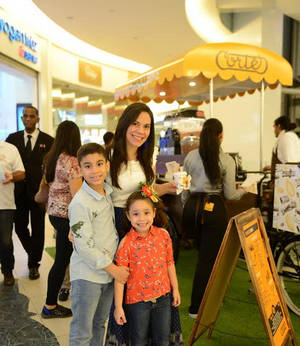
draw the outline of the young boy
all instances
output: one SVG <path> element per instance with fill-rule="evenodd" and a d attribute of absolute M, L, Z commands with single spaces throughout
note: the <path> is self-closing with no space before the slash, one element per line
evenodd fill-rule
<path fill-rule="evenodd" d="M 128 268 L 116 266 L 113 262 L 114 255 L 118 244 L 118 235 L 114 225 L 114 211 L 110 195 L 113 189 L 104 182 L 109 169 L 109 162 L 107 161 L 105 148 L 95 143 L 90 143 L 82 146 L 78 151 L 77 157 L 84 181 L 82 186 L 71 201 L 69 208 L 70 227 L 74 238 L 74 250 L 71 258 L 70 273 L 72 286 L 71 295 L 73 317 L 70 328 L 70 346 L 91 345 L 102 345 L 105 331 L 105 322 L 108 317 L 113 297 L 113 278 L 125 284 L 129 273 Z"/>

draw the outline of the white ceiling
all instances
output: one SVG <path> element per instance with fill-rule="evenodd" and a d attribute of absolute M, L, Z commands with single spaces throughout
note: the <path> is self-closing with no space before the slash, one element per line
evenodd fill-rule
<path fill-rule="evenodd" d="M 188 50 L 203 43 L 188 23 L 185 12 L 185 0 L 88 0 L 84 1 L 80 0 L 32 0 L 38 7 L 56 23 L 77 37 L 105 51 L 155 67 L 174 59 Z M 300 0 L 215 0 L 220 11 L 225 12 L 252 11 L 261 11 L 277 7 L 300 21 Z"/>
<path fill-rule="evenodd" d="M 153 0 L 149 1 L 143 0 L 88 0 L 84 2 L 80 0 L 34 0 L 33 2 L 49 17 L 59 25 L 79 38 L 105 51 L 155 67 L 177 57 L 192 48 L 203 43 L 190 26 L 185 15 L 184 0 Z"/>

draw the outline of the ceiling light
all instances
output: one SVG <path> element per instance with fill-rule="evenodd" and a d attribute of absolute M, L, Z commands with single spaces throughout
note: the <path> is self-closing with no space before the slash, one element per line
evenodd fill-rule
<path fill-rule="evenodd" d="M 62 96 L 62 92 L 61 89 L 52 89 L 52 97 L 61 97 Z"/>
<path fill-rule="evenodd" d="M 190 83 L 189 81 L 189 86 L 192 87 L 196 86 L 196 82 L 192 81 Z"/>
<path fill-rule="evenodd" d="M 72 98 L 75 98 L 75 93 L 74 92 L 72 93 L 65 93 L 60 96 L 64 99 Z"/>
<path fill-rule="evenodd" d="M 164 91 L 162 91 L 158 94 L 161 96 L 166 96 L 166 92 Z"/>

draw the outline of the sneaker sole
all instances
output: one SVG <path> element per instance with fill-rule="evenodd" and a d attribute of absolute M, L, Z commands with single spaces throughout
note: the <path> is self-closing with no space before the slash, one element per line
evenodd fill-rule
<path fill-rule="evenodd" d="M 55 315 L 47 315 L 42 312 L 41 315 L 41 317 L 45 319 L 62 318 L 67 318 L 72 317 L 72 314 L 68 315 L 63 315 L 59 316 Z"/>

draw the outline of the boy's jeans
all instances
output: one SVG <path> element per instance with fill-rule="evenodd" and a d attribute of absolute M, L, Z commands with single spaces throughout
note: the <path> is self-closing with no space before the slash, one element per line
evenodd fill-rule
<path fill-rule="evenodd" d="M 70 346 L 102 346 L 105 332 L 105 323 L 108 317 L 113 297 L 113 282 L 106 284 L 101 284 L 83 280 L 76 280 L 71 282 L 71 307 L 73 315 L 72 321 L 70 327 Z"/>
<path fill-rule="evenodd" d="M 144 302 L 144 301 L 132 304 L 126 304 L 127 320 L 129 323 L 129 329 L 131 346 L 143 346 L 147 345 L 147 340 L 150 333 L 153 345 L 166 346 L 170 345 L 171 315 L 171 295 L 169 293 L 159 298 L 155 303 L 150 301 Z M 151 331 L 149 330 L 151 325 Z"/>

